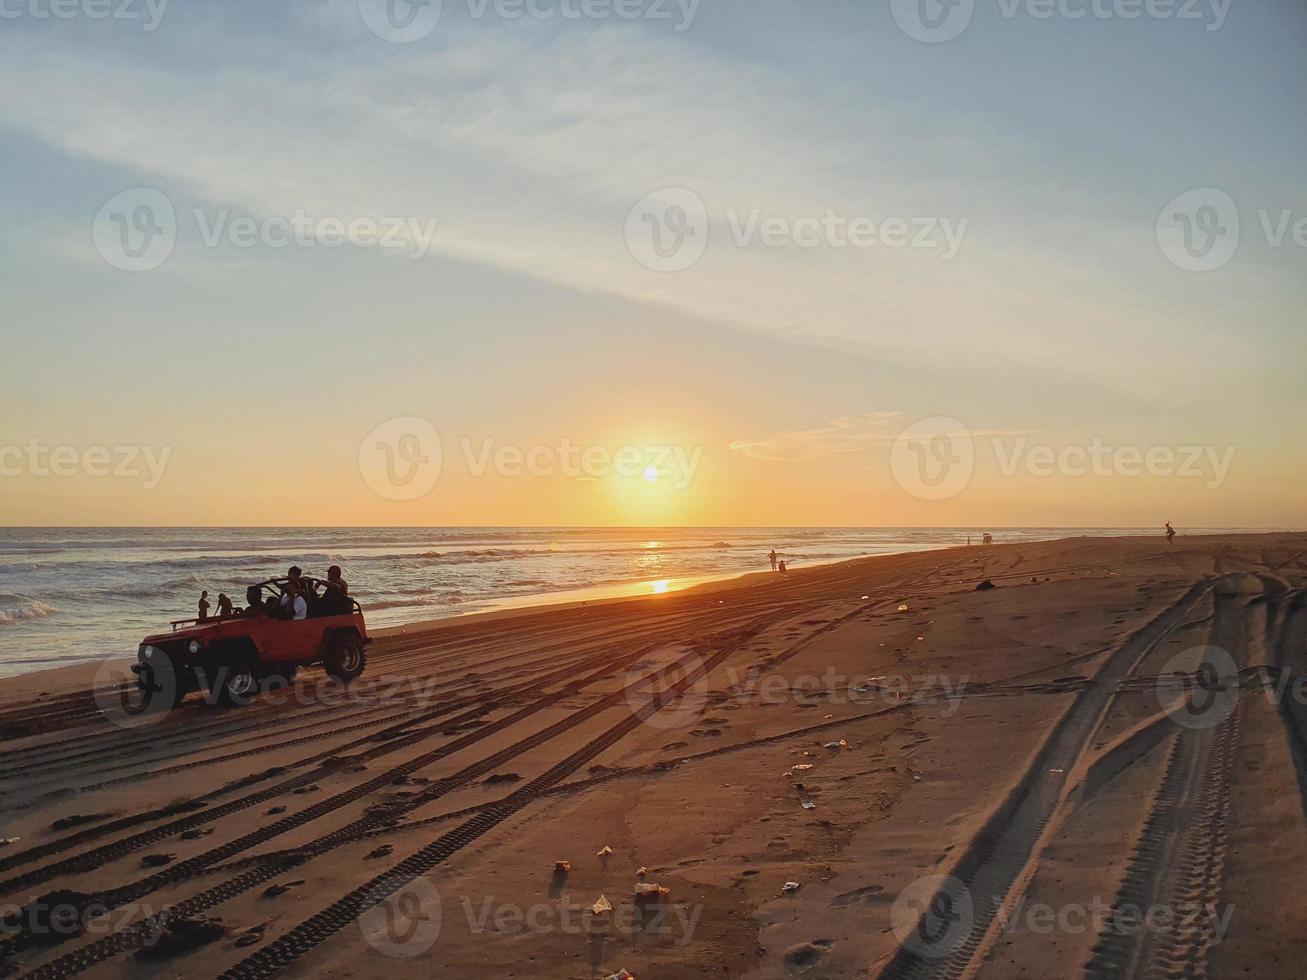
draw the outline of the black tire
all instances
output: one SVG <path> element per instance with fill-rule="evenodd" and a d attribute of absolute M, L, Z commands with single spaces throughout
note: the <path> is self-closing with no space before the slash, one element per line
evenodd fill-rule
<path fill-rule="evenodd" d="M 260 690 L 261 676 L 255 660 L 247 656 L 235 656 L 219 662 L 209 669 L 207 679 L 210 696 L 214 703 L 224 707 L 244 706 L 250 703 Z"/>
<path fill-rule="evenodd" d="M 329 644 L 323 663 L 327 674 L 342 682 L 351 681 L 363 673 L 366 665 L 366 656 L 361 642 L 356 636 L 346 634 L 333 637 Z"/>

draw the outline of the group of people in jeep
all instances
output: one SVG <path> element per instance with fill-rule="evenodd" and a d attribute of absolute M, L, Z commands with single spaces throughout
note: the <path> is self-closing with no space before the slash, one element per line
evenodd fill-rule
<path fill-rule="evenodd" d="M 288 620 L 303 620 L 311 617 L 349 615 L 353 609 L 347 582 L 343 579 L 340 567 L 335 565 L 329 568 L 320 593 L 315 582 L 303 577 L 302 569 L 293 565 L 288 571 L 287 580 L 280 594 L 263 597 L 261 586 L 252 584 L 246 591 L 246 607 L 238 615 Z M 227 595 L 219 595 L 219 618 L 238 614 Z M 204 591 L 201 596 L 198 607 L 198 620 L 203 622 L 209 619 L 208 591 Z"/>

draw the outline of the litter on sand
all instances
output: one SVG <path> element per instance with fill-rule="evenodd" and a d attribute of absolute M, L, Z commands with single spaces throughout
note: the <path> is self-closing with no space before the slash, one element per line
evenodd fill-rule
<path fill-rule="evenodd" d="M 604 978 L 606 980 L 636 980 L 635 976 L 624 969 L 620 969 L 617 973 L 611 974 Z"/>
<path fill-rule="evenodd" d="M 909 611 L 909 606 L 905 603 L 901 603 L 897 608 L 897 612 L 905 612 Z"/>
<path fill-rule="evenodd" d="M 816 804 L 811 801 L 804 800 L 801 805 L 803 809 L 807 810 L 816 809 Z"/>
<path fill-rule="evenodd" d="M 793 771 L 805 771 L 809 770 L 813 768 L 813 764 L 807 763 L 797 764 L 791 767 Z"/>
<path fill-rule="evenodd" d="M 610 846 L 605 845 L 601 850 L 597 852 L 597 857 L 605 857 L 610 856 L 613 852 Z"/>
<path fill-rule="evenodd" d="M 571 868 L 570 862 L 565 860 L 555 861 L 554 868 L 555 873 L 561 873 L 565 874 L 570 872 Z"/>
<path fill-rule="evenodd" d="M 782 889 L 783 893 L 793 893 L 800 889 L 800 883 L 792 881 L 785 882 Z"/>
<path fill-rule="evenodd" d="M 653 883 L 640 882 L 635 884 L 634 889 L 634 893 L 637 898 L 653 897 L 668 894 L 670 890 L 669 888 Z"/>
<path fill-rule="evenodd" d="M 637 877 L 643 878 L 647 875 L 648 871 L 647 867 L 641 866 L 636 872 Z"/>
<path fill-rule="evenodd" d="M 601 895 L 597 901 L 592 905 L 592 911 L 596 914 L 612 911 L 613 907 L 605 895 Z"/>
<path fill-rule="evenodd" d="M 841 740 L 825 743 L 824 747 L 833 750 L 838 750 L 843 748 L 847 748 L 848 744 L 845 739 L 839 739 Z"/>

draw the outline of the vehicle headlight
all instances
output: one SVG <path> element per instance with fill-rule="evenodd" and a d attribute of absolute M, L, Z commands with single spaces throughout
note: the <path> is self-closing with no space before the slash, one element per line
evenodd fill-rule
<path fill-rule="evenodd" d="M 158 652 L 157 648 L 149 645 L 142 645 L 139 649 L 139 655 L 142 660 L 147 660 L 155 656 Z"/>
<path fill-rule="evenodd" d="M 193 655 L 199 653 L 202 648 L 201 642 L 197 640 L 192 640 L 189 645 L 188 650 Z"/>

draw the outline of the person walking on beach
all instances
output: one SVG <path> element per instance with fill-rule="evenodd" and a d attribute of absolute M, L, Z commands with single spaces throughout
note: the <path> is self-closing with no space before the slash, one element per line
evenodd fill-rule
<path fill-rule="evenodd" d="M 1176 534 L 1175 530 L 1169 521 L 1165 523 L 1165 533 L 1168 543 L 1171 543 Z"/>
<path fill-rule="evenodd" d="M 210 606 L 208 599 L 208 591 L 203 590 L 198 605 L 198 620 L 202 622 L 207 620 Z"/>
<path fill-rule="evenodd" d="M 773 547 L 769 554 L 770 567 L 772 571 L 776 571 L 778 567 L 778 557 L 776 552 Z"/>

